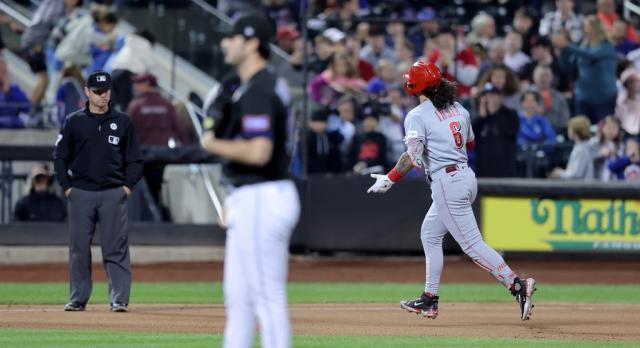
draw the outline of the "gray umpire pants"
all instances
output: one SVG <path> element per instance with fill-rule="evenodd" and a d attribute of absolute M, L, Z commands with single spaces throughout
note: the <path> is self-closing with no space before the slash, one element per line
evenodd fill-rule
<path fill-rule="evenodd" d="M 129 304 L 131 281 L 131 271 L 128 241 L 128 232 L 127 197 L 123 187 L 100 191 L 90 191 L 72 188 L 69 198 L 69 266 L 70 288 L 70 302 L 86 305 L 90 297 L 92 289 L 92 270 L 91 243 L 95 232 L 96 224 L 99 224 L 100 240 L 104 266 L 108 277 L 109 299 L 110 303 L 118 303 Z"/>

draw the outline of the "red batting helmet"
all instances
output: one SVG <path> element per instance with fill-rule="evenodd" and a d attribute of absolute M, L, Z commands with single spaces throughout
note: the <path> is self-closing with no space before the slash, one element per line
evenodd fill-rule
<path fill-rule="evenodd" d="M 435 64 L 421 61 L 416 61 L 411 67 L 408 73 L 403 75 L 405 79 L 404 90 L 410 95 L 418 94 L 427 88 L 438 87 L 441 82 L 441 72 Z"/>

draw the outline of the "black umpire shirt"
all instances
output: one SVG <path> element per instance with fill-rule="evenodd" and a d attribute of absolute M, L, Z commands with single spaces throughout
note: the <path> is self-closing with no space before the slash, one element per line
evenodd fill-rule
<path fill-rule="evenodd" d="M 238 186 L 285 179 L 289 178 L 288 171 L 289 157 L 286 149 L 287 135 L 287 110 L 283 101 L 276 91 L 277 76 L 266 68 L 253 75 L 250 80 L 238 87 L 231 98 L 230 117 L 229 121 L 221 132 L 216 132 L 224 138 L 231 139 L 250 139 L 256 137 L 267 137 L 273 140 L 273 150 L 270 160 L 263 166 L 253 166 L 232 162 L 225 163 L 223 170 L 226 178 L 232 186 Z"/>
<path fill-rule="evenodd" d="M 71 187 L 75 187 L 85 190 L 96 191 L 125 186 L 132 189 L 142 176 L 143 163 L 136 134 L 130 118 L 125 114 L 117 111 L 110 105 L 109 111 L 104 114 L 95 114 L 89 113 L 88 103 L 85 109 L 77 111 L 67 116 L 62 130 L 57 139 L 54 154 L 54 165 L 56 177 L 63 189 L 66 190 Z"/>

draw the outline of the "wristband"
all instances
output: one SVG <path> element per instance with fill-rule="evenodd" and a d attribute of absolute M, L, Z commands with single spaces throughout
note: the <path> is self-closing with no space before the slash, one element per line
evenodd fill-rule
<path fill-rule="evenodd" d="M 390 180 L 395 183 L 396 182 L 400 180 L 401 180 L 404 175 L 405 174 L 401 174 L 396 170 L 395 166 L 387 175 Z"/>

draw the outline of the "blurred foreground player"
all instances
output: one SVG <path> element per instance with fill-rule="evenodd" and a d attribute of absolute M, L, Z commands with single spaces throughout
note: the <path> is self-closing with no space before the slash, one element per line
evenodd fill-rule
<path fill-rule="evenodd" d="M 226 113 L 221 115 L 215 130 L 204 132 L 201 145 L 209 152 L 226 160 L 223 172 L 230 190 L 225 203 L 225 223 L 228 228 L 227 232 L 224 277 L 224 292 L 227 315 L 224 337 L 224 348 L 251 348 L 256 329 L 256 317 L 260 327 L 262 347 L 291 347 L 291 339 L 286 287 L 289 238 L 299 218 L 299 200 L 296 188 L 288 173 L 289 160 L 286 149 L 287 121 L 287 110 L 276 85 L 277 78 L 267 67 L 272 28 L 264 17 L 244 15 L 236 21 L 230 33 L 222 40 L 221 45 L 225 55 L 225 62 L 234 66 L 240 79 L 240 84 L 231 96 L 228 107 L 221 106 Z"/>
<path fill-rule="evenodd" d="M 489 272 L 513 294 L 520 306 L 521 320 L 528 320 L 533 307 L 532 296 L 535 290 L 534 278 L 521 279 L 510 268 L 499 254 L 486 244 L 482 238 L 471 207 L 477 193 L 477 184 L 474 172 L 467 164 L 467 149 L 473 148 L 474 136 L 470 122 L 469 112 L 455 101 L 456 85 L 441 77 L 441 72 L 434 64 L 417 61 L 406 75 L 405 89 L 409 95 L 416 95 L 421 103 L 409 112 L 405 120 L 406 142 L 407 150 L 399 159 L 394 169 L 386 175 L 372 174 L 376 181 L 367 192 L 384 193 L 415 166 L 424 170 L 431 188 L 433 203 L 427 213 L 421 228 L 421 237 L 426 259 L 426 279 L 424 292 L 415 300 L 401 301 L 401 308 L 434 319 L 438 316 L 438 291 L 443 264 L 442 240 L 448 230 L 464 251 L 479 266 Z"/>

